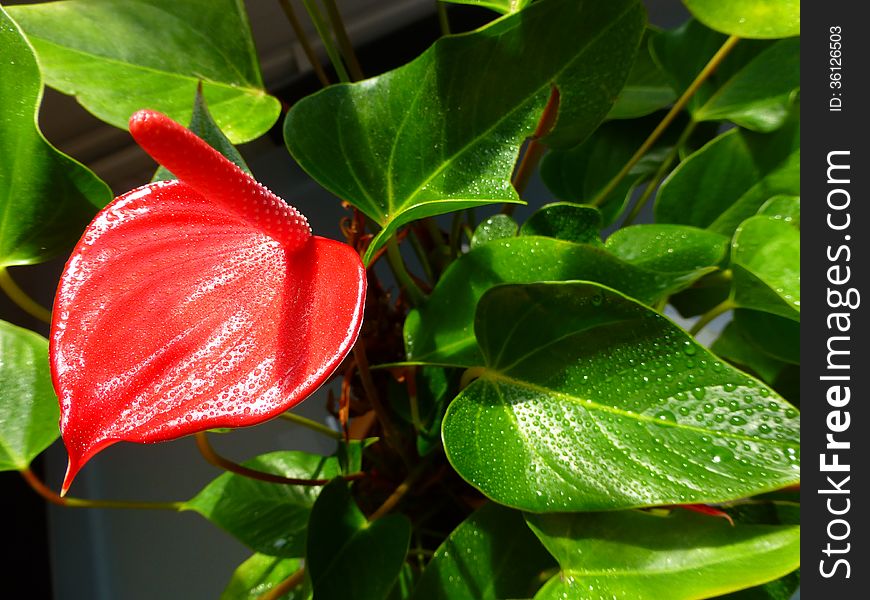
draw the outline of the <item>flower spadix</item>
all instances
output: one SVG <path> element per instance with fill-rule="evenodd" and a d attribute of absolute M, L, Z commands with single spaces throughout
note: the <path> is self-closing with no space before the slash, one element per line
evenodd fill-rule
<path fill-rule="evenodd" d="M 55 300 L 50 339 L 52 378 L 60 400 L 60 429 L 70 458 L 62 489 L 65 493 L 80 468 L 99 451 L 118 441 L 157 442 L 212 428 L 252 425 L 270 418 L 300 402 L 322 384 L 352 348 L 361 326 L 366 283 L 364 268 L 355 250 L 346 244 L 312 235 L 306 218 L 182 126 L 154 111 L 140 111 L 130 119 L 130 130 L 137 143 L 179 179 L 149 184 L 117 197 L 89 225 L 66 265 Z"/>

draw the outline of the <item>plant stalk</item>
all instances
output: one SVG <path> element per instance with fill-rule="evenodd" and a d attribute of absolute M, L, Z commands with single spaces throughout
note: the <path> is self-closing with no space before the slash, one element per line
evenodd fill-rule
<path fill-rule="evenodd" d="M 332 28 L 339 46 L 340 51 L 349 70 L 352 81 L 358 81 L 364 79 L 364 75 L 352 44 L 347 33 L 345 25 L 337 6 L 335 0 L 324 0 Z"/>
<path fill-rule="evenodd" d="M 424 461 L 415 466 L 405 479 L 383 503 L 380 507 L 373 512 L 368 518 L 369 522 L 374 521 L 389 513 L 392 509 L 396 507 L 399 503 L 410 490 L 419 478 L 425 473 L 428 466 L 428 461 Z"/>
<path fill-rule="evenodd" d="M 250 468 L 232 461 L 218 454 L 208 440 L 206 432 L 197 432 L 195 436 L 197 446 L 203 456 L 209 463 L 222 469 L 249 478 L 276 484 L 311 486 L 322 486 L 329 483 L 331 479 L 310 479 L 290 478 Z M 355 480 L 364 477 L 365 473 L 358 473 L 344 476 L 344 480 Z"/>
<path fill-rule="evenodd" d="M 446 35 L 450 35 L 451 31 L 446 7 L 442 1 L 436 0 L 436 6 L 438 17 L 439 24 L 442 36 Z"/>
<path fill-rule="evenodd" d="M 279 417 L 331 438 L 338 441 L 342 441 L 344 438 L 342 434 L 320 423 L 297 414 L 288 411 L 280 414 Z"/>
<path fill-rule="evenodd" d="M 277 600 L 279 599 L 302 583 L 304 581 L 305 567 L 301 567 L 286 579 L 258 598 L 260 600 Z"/>
<path fill-rule="evenodd" d="M 30 315 L 47 324 L 51 324 L 51 312 L 33 299 L 25 292 L 24 292 L 12 278 L 6 268 L 0 267 L 0 287 L 6 294 L 17 306 Z"/>
<path fill-rule="evenodd" d="M 399 249 L 395 236 L 392 236 L 387 242 L 386 246 L 387 250 L 386 253 L 388 262 L 398 282 L 406 294 L 412 306 L 419 306 L 425 300 L 425 296 L 407 270 Z"/>
<path fill-rule="evenodd" d="M 732 299 L 728 298 L 702 315 L 689 331 L 690 335 L 695 336 L 715 318 L 736 307 L 736 306 Z"/>
<path fill-rule="evenodd" d="M 637 163 L 652 147 L 702 85 L 718 67 L 740 39 L 735 36 L 730 36 L 719 49 L 678 99 L 655 129 L 648 137 L 641 146 L 617 174 L 590 204 L 594 206 L 601 206 L 607 198 Z"/>
<path fill-rule="evenodd" d="M 343 63 L 339 52 L 336 47 L 324 18 L 314 0 L 302 0 L 304 6 L 323 44 L 332 65 L 340 81 L 346 83 L 350 83 L 350 78 Z"/>
<path fill-rule="evenodd" d="M 151 502 L 129 501 L 95 500 L 76 498 L 67 496 L 62 497 L 43 483 L 28 467 L 19 471 L 22 476 L 34 491 L 47 501 L 55 505 L 76 508 L 98 508 L 121 509 L 154 510 L 165 510 L 178 511 L 182 509 L 184 502 Z"/>
<path fill-rule="evenodd" d="M 305 54 L 318 79 L 324 87 L 330 86 L 330 82 L 328 77 L 323 69 L 310 41 L 289 0 L 279 0 L 279 3 L 304 51 Z"/>

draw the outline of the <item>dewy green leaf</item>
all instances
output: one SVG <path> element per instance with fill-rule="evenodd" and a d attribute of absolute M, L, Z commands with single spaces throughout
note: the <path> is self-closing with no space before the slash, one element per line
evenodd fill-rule
<path fill-rule="evenodd" d="M 247 174 L 252 175 L 243 157 L 219 128 L 208 110 L 201 86 L 199 86 L 196 92 L 190 125 L 188 129 L 204 140 Z M 167 169 L 161 164 L 152 178 L 152 182 L 156 181 L 178 179 Z"/>
<path fill-rule="evenodd" d="M 489 502 L 479 509 L 456 528 L 439 547 L 428 564 L 411 600 L 452 600 L 465 598 L 477 600 L 494 600 L 506 598 L 528 598 L 540 587 L 539 573 L 557 566 L 552 558 L 528 528 L 519 512 Z"/>
<path fill-rule="evenodd" d="M 616 102 L 608 114 L 608 119 L 627 119 L 640 117 L 648 115 L 671 104 L 676 98 L 676 94 L 663 71 L 655 62 L 650 54 L 649 45 L 651 39 L 658 35 L 658 30 L 648 26 L 645 32 L 634 64 Z"/>
<path fill-rule="evenodd" d="M 646 224 L 626 227 L 619 229 L 608 238 L 605 245 L 606 249 L 619 258 L 634 265 L 658 272 L 684 272 L 689 267 L 697 270 L 717 264 L 725 258 L 728 241 L 724 236 L 713 232 L 688 226 Z"/>
<path fill-rule="evenodd" d="M 470 243 L 470 247 L 473 248 L 494 240 L 513 237 L 517 234 L 518 228 L 517 224 L 510 216 L 500 213 L 487 218 L 478 225 L 473 234 Z"/>
<path fill-rule="evenodd" d="M 570 598 L 616 598 L 686 600 L 706 598 L 764 583 L 787 574 L 800 564 L 800 527 L 795 525 L 731 525 L 725 520 L 683 511 L 673 511 L 666 517 L 635 511 L 607 513 L 528 516 L 529 525 L 560 564 L 562 571 L 551 579 L 536 596 L 535 600 Z"/>
<path fill-rule="evenodd" d="M 722 362 L 664 316 L 608 288 L 585 282 L 502 285 L 486 293 L 478 305 L 474 331 L 487 362 L 478 378 L 450 404 L 441 429 L 446 454 L 458 474 L 496 502 L 533 512 L 609 510 L 655 505 L 723 502 L 791 485 L 799 481 L 800 423 L 797 411 L 764 385 Z"/>
<path fill-rule="evenodd" d="M 787 575 L 762 585 L 718 597 L 721 600 L 791 600 L 800 586 L 800 571 L 799 569 Z"/>
<path fill-rule="evenodd" d="M 219 600 L 256 600 L 297 571 L 301 564 L 299 559 L 277 557 L 260 554 L 254 554 L 237 568 L 227 586 L 221 595 Z M 289 600 L 301 600 L 304 596 L 290 595 Z M 281 596 L 282 600 L 288 600 L 288 596 Z M 295 594 L 292 590 L 289 594 Z"/>
<path fill-rule="evenodd" d="M 509 14 L 517 12 L 521 10 L 530 4 L 531 0 L 440 0 L 448 3 L 472 5 L 484 7 L 502 14 Z"/>
<path fill-rule="evenodd" d="M 732 323 L 744 333 L 746 338 L 767 354 L 779 360 L 798 365 L 800 364 L 800 323 L 792 319 L 765 312 L 737 308 L 734 312 Z"/>
<path fill-rule="evenodd" d="M 759 131 L 771 131 L 778 128 L 786 119 L 796 91 L 800 85 L 798 40 L 785 40 L 775 43 L 750 41 L 741 41 L 693 96 L 687 106 L 694 119 L 700 121 L 725 119 L 747 128 Z M 726 37 L 705 27 L 693 19 L 680 28 L 660 33 L 651 41 L 651 49 L 654 59 L 669 77 L 674 88 L 680 92 L 686 89 L 725 41 Z"/>
<path fill-rule="evenodd" d="M 410 523 L 404 515 L 388 515 L 369 523 L 354 502 L 345 481 L 337 480 L 326 486 L 312 509 L 309 527 L 306 561 L 314 589 L 314 595 L 319 600 L 365 600 L 386 597 L 398 576 L 406 557 L 411 533 Z"/>
<path fill-rule="evenodd" d="M 0 320 L 0 471 L 27 469 L 33 459 L 59 437 L 58 421 L 59 417 L 58 401 L 52 387 L 48 363 L 48 342 L 42 336 Z"/>
<path fill-rule="evenodd" d="M 698 257 L 678 254 L 678 258 L 687 259 L 681 266 L 674 259 L 667 263 L 673 271 L 661 272 L 634 265 L 615 256 L 599 245 L 578 244 L 546 237 L 522 236 L 516 238 L 499 240 L 478 247 L 456 260 L 445 272 L 426 303 L 409 314 L 405 324 L 406 351 L 409 360 L 470 367 L 484 364 L 473 333 L 474 312 L 478 299 L 491 287 L 503 283 L 529 283 L 538 281 L 591 280 L 616 288 L 641 301 L 650 304 L 689 285 L 696 279 L 713 270 L 725 255 L 708 255 L 707 264 L 699 266 Z M 668 247 L 658 244 L 652 250 L 667 253 Z M 656 262 L 651 255 L 645 259 L 652 265 Z"/>
<path fill-rule="evenodd" d="M 71 248 L 98 208 L 109 202 L 113 196 L 108 187 L 88 169 L 55 149 L 44 138 L 37 125 L 37 113 L 43 89 L 39 70 L 32 50 L 19 29 L 0 7 L 0 94 L 0 267 L 42 262 Z"/>
<path fill-rule="evenodd" d="M 195 511 L 223 529 L 257 552 L 272 556 L 299 557 L 304 555 L 307 523 L 311 509 L 322 488 L 314 486 L 298 486 L 269 483 L 226 472 L 214 480 L 195 497 L 185 504 L 185 509 Z M 294 451 L 284 451 L 265 454 L 245 463 L 248 467 L 290 478 L 309 479 L 329 479 L 340 475 L 341 470 L 336 457 L 325 457 Z"/>
<path fill-rule="evenodd" d="M 761 206 L 756 214 L 761 215 L 770 216 L 788 223 L 800 230 L 800 196 L 777 195 L 771 198 Z"/>
<path fill-rule="evenodd" d="M 694 16 L 709 27 L 720 32 L 745 38 L 782 38 L 800 35 L 800 0 L 730 0 L 726 3 L 719 0 L 682 0 Z"/>
<path fill-rule="evenodd" d="M 747 332 L 733 321 L 728 324 L 712 345 L 711 350 L 718 356 L 744 369 L 748 369 L 768 384 L 773 383 L 786 366 L 784 362 L 768 354 L 759 348 L 746 334 Z"/>
<path fill-rule="evenodd" d="M 144 107 L 160 111 L 180 122 L 190 122 L 192 102 L 197 85 L 201 80 L 213 115 L 221 129 L 235 144 L 251 140 L 267 132 L 279 115 L 280 103 L 265 92 L 252 37 L 243 4 L 238 0 L 141 0 L 134 2 L 123 0 L 68 0 L 68 1 L 9 7 L 9 12 L 23 28 L 36 51 L 48 85 L 76 97 L 87 110 L 116 127 L 125 128 L 131 114 Z"/>
<path fill-rule="evenodd" d="M 360 83 L 332 86 L 293 105 L 283 126 L 287 146 L 300 165 L 325 188 L 353 204 L 383 228 L 372 241 L 365 257 L 366 263 L 398 227 L 412 220 L 485 204 L 520 201 L 509 180 L 523 139 L 532 134 L 555 84 L 559 91 L 558 123 L 546 138 L 547 145 L 563 147 L 582 142 L 606 116 L 628 73 L 643 30 L 644 12 L 637 0 L 615 0 L 604 3 L 587 0 L 545 0 L 469 34 L 444 37 L 410 64 Z"/>
<path fill-rule="evenodd" d="M 732 242 L 733 300 L 736 306 L 772 313 L 796 321 L 800 321 L 800 231 L 775 217 L 757 216 L 746 220 L 738 229 Z"/>
<path fill-rule="evenodd" d="M 602 226 L 602 216 L 600 211 L 593 206 L 577 204 L 569 202 L 559 202 L 545 205 L 532 214 L 524 223 L 521 229 L 521 235 L 546 236 L 578 243 L 585 243 L 598 246 L 602 246 L 600 230 Z"/>
<path fill-rule="evenodd" d="M 717 137 L 689 156 L 673 171 L 658 192 L 655 205 L 655 222 L 682 224 L 711 229 L 729 237 L 743 220 L 755 214 L 766 201 L 775 196 L 799 194 L 800 136 L 799 119 L 793 118 L 773 134 L 759 134 L 738 129 L 732 129 Z"/>

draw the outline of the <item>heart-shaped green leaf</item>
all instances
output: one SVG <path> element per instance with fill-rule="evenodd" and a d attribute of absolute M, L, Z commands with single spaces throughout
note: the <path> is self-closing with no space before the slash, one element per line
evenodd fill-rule
<path fill-rule="evenodd" d="M 344 481 L 336 480 L 326 486 L 312 509 L 309 526 L 306 561 L 317 600 L 366 600 L 386 597 L 400 572 L 407 553 L 411 532 L 410 523 L 404 515 L 389 515 L 369 523 L 354 502 Z"/>
<path fill-rule="evenodd" d="M 297 571 L 301 564 L 300 559 L 276 557 L 260 554 L 254 554 L 236 569 L 229 583 L 221 595 L 219 600 L 256 600 Z M 302 595 L 295 595 L 295 590 L 290 592 L 291 596 L 281 596 L 281 600 L 302 600 Z"/>
<path fill-rule="evenodd" d="M 531 2 L 531 0 L 441 0 L 448 3 L 472 5 L 484 7 L 502 14 L 508 14 L 517 12 L 521 10 Z"/>
<path fill-rule="evenodd" d="M 666 272 L 655 271 L 624 261 L 600 246 L 573 243 L 547 237 L 522 236 L 512 239 L 497 240 L 474 249 L 456 260 L 445 272 L 426 303 L 409 314 L 405 324 L 405 337 L 408 360 L 470 367 L 484 364 L 473 333 L 474 312 L 478 299 L 491 287 L 503 283 L 528 283 L 540 281 L 591 280 L 616 288 L 641 301 L 649 304 L 686 286 L 696 279 L 713 270 L 724 256 L 724 247 L 718 256 L 709 255 L 706 264 L 699 263 L 700 256 L 677 254 L 687 261 L 681 265 L 662 257 L 673 270 Z M 668 246 L 658 245 L 650 250 L 667 254 Z M 644 259 L 652 263 L 657 262 L 650 256 Z"/>
<path fill-rule="evenodd" d="M 48 361 L 48 341 L 40 335 L 0 320 L 0 471 L 27 469 L 34 458 L 58 438 L 60 433 L 58 427 L 59 412 L 58 401 L 52 387 Z"/>
<path fill-rule="evenodd" d="M 414 591 L 413 600 L 453 600 L 463 598 L 479 600 L 495 600 L 505 598 L 529 598 L 540 585 L 538 574 L 556 566 L 552 558 L 527 527 L 520 513 L 490 502 L 478 510 L 459 525 L 438 548 Z"/>
<path fill-rule="evenodd" d="M 782 220 L 766 216 L 756 216 L 748 219 L 739 227 L 732 242 L 733 300 L 736 306 L 767 312 L 798 321 L 800 317 L 800 231 Z"/>
<path fill-rule="evenodd" d="M 453 400 L 444 419 L 442 433 L 446 455 L 458 474 L 496 502 L 534 512 L 608 510 L 651 505 L 721 502 L 780 488 L 799 481 L 799 420 L 797 411 L 761 383 L 723 363 L 665 317 L 613 290 L 585 282 L 502 285 L 484 294 L 478 306 L 474 329 L 486 362 L 477 379 Z"/>
<path fill-rule="evenodd" d="M 471 34 L 444 37 L 409 64 L 375 78 L 354 84 L 332 86 L 293 105 L 284 124 L 285 141 L 292 155 L 309 174 L 331 192 L 353 204 L 383 228 L 373 240 L 364 259 L 367 264 L 374 253 L 398 227 L 415 219 L 490 203 L 520 201 L 509 181 L 521 143 L 533 132 L 554 86 L 559 90 L 558 122 L 546 139 L 549 145 L 563 146 L 577 144 L 591 133 L 608 112 L 628 73 L 643 30 L 643 10 L 637 0 L 615 0 L 603 3 L 586 0 L 543 0 Z"/>
<path fill-rule="evenodd" d="M 509 216 L 505 214 L 496 214 L 482 221 L 476 228 L 472 236 L 469 247 L 473 248 L 494 240 L 513 237 L 517 235 L 518 227 L 517 223 Z"/>
<path fill-rule="evenodd" d="M 545 205 L 532 214 L 524 223 L 521 229 L 521 235 L 546 236 L 578 243 L 584 243 L 602 246 L 600 230 L 602 226 L 602 216 L 599 210 L 589 205 L 584 205 L 568 202 L 559 202 Z"/>
<path fill-rule="evenodd" d="M 780 38 L 800 35 L 800 0 L 730 0 L 726 3 L 719 0 L 682 0 L 694 16 L 711 28 L 724 33 L 746 38 Z"/>
<path fill-rule="evenodd" d="M 794 100 L 794 92 L 800 87 L 798 40 L 784 40 L 777 43 L 742 41 L 729 54 L 689 101 L 687 108 L 696 121 L 727 119 L 747 128 L 760 131 L 772 131 L 782 125 Z M 725 41 L 726 37 L 705 27 L 694 19 L 679 28 L 659 34 L 651 41 L 651 52 L 656 62 L 668 76 L 675 89 L 681 93 L 689 86 Z"/>
<path fill-rule="evenodd" d="M 800 561 L 800 528 L 796 525 L 730 525 L 726 520 L 675 510 L 667 517 L 635 511 L 622 511 L 612 513 L 528 516 L 528 524 L 561 565 L 561 573 L 553 577 L 536 596 L 535 600 L 571 598 L 617 598 L 687 600 L 706 598 L 760 584 L 783 576 L 796 568 Z"/>
<path fill-rule="evenodd" d="M 279 102 L 265 92 L 251 33 L 242 3 L 235 0 L 141 0 L 134 2 L 123 0 L 69 0 L 30 5 L 9 7 L 9 12 L 23 28 L 36 51 L 48 85 L 76 97 L 87 110 L 116 127 L 125 128 L 131 114 L 145 107 L 160 111 L 180 122 L 189 122 L 197 83 L 201 81 L 213 114 L 220 127 L 235 144 L 262 136 L 274 123 L 280 111 Z"/>
<path fill-rule="evenodd" d="M 223 529 L 257 552 L 272 556 L 299 557 L 304 555 L 307 524 L 312 507 L 322 488 L 315 486 L 298 486 L 269 483 L 226 472 L 214 480 L 184 506 L 185 510 L 193 510 Z M 245 463 L 248 467 L 290 478 L 303 479 L 330 479 L 341 474 L 338 459 L 293 451 L 267 453 Z"/>
<path fill-rule="evenodd" d="M 779 194 L 799 194 L 800 120 L 791 119 L 774 134 L 759 134 L 733 129 L 717 137 L 692 154 L 675 169 L 658 191 L 655 207 L 656 222 L 684 224 L 707 228 L 729 236 L 743 220 L 755 214 L 766 201 Z"/>
<path fill-rule="evenodd" d="M 42 93 L 42 80 L 33 52 L 20 30 L 0 7 L 0 94 L 0 267 L 42 262 L 71 248 L 96 211 L 111 200 L 112 194 L 108 187 L 88 169 L 55 149 L 44 138 L 37 125 L 36 117 Z"/>
<path fill-rule="evenodd" d="M 778 195 L 771 198 L 760 207 L 757 213 L 759 215 L 770 216 L 785 221 L 800 230 L 800 196 Z"/>
<path fill-rule="evenodd" d="M 607 240 L 605 246 L 613 255 L 627 262 L 649 270 L 666 273 L 678 273 L 693 269 L 698 270 L 717 264 L 724 259 L 728 240 L 722 235 L 698 228 L 683 226 L 650 224 L 625 227 L 614 232 Z"/>
<path fill-rule="evenodd" d="M 649 49 L 649 43 L 658 33 L 657 29 L 648 27 L 645 32 L 634 64 L 616 102 L 608 114 L 608 119 L 627 119 L 640 117 L 648 115 L 671 104 L 676 98 L 676 94 L 667 77 L 658 65 L 653 59 Z"/>

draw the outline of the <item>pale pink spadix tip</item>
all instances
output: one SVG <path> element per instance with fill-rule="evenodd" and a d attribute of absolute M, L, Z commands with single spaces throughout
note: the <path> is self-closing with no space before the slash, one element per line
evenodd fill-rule
<path fill-rule="evenodd" d="M 150 110 L 140 110 L 131 117 L 129 123 L 130 132 L 136 141 L 148 154 L 182 181 L 208 200 L 220 204 L 280 243 L 288 250 L 299 249 L 311 236 L 311 229 L 305 217 L 189 130 L 161 113 Z"/>

